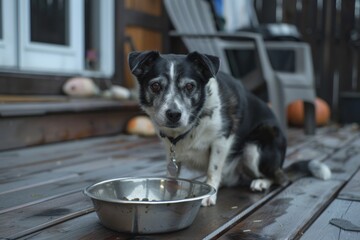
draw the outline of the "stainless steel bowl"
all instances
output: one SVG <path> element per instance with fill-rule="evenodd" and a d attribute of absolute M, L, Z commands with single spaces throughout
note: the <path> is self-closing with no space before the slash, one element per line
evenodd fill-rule
<path fill-rule="evenodd" d="M 117 231 L 146 234 L 167 232 L 179 230 L 190 226 L 194 220 L 198 212 L 201 205 L 201 200 L 215 193 L 215 189 L 209 185 L 199 182 L 182 179 L 160 178 L 120 178 L 100 182 L 86 188 L 83 192 L 92 199 L 95 209 L 100 220 L 103 225 L 113 230 Z"/>

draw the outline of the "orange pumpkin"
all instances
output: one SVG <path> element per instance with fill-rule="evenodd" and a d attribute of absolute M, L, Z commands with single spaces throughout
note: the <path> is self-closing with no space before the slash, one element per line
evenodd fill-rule
<path fill-rule="evenodd" d="M 129 121 L 128 120 L 126 131 L 127 129 L 127 133 L 132 134 L 144 136 L 154 136 L 155 134 L 155 130 L 153 125 L 151 121 L 148 117 L 144 116 L 139 116 L 131 118 Z"/>
<path fill-rule="evenodd" d="M 303 126 L 304 122 L 304 104 L 302 100 L 297 100 L 290 104 L 287 108 L 287 117 L 290 124 L 296 126 Z M 317 126 L 320 126 L 325 125 L 329 122 L 330 116 L 330 109 L 328 104 L 323 100 L 319 98 L 316 98 L 315 103 L 315 108 L 316 122 Z"/>

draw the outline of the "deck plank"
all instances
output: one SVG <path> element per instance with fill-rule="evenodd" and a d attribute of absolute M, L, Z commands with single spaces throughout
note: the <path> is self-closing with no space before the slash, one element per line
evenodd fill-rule
<path fill-rule="evenodd" d="M 349 182 L 341 191 L 338 196 L 339 199 L 349 200 L 360 201 L 360 170 L 357 171 L 357 172 L 352 178 Z M 360 156 L 358 160 L 359 162 L 360 160 Z"/>
<path fill-rule="evenodd" d="M 312 178 L 304 178 L 297 181 L 292 184 L 282 192 L 276 196 L 264 206 L 223 235 L 220 239 L 264 238 L 265 239 L 291 239 L 295 237 L 299 237 L 301 233 L 321 212 L 335 196 L 337 192 L 350 178 L 360 166 L 360 155 L 358 147 L 349 142 L 346 147 L 342 146 L 324 161 L 333 169 L 332 179 L 327 181 L 322 181 Z"/>
<path fill-rule="evenodd" d="M 322 206 L 326 205 L 333 196 L 337 190 L 341 187 L 343 182 L 336 180 L 323 181 L 312 178 L 304 178 L 297 181 L 273 198 L 265 205 L 223 235 L 218 239 L 292 239 L 296 237 L 298 233 L 303 229 L 312 218 L 321 212 Z"/>
<path fill-rule="evenodd" d="M 101 226 L 95 213 L 90 213 L 93 209 L 89 200 L 80 192 L 84 187 L 96 182 L 110 178 L 130 176 L 161 176 L 165 174 L 165 150 L 156 138 L 147 139 L 124 135 L 93 139 L 8 151 L 0 153 L 0 188 L 4 192 L 0 193 L 0 238 L 24 237 L 22 239 L 152 239 L 209 239 L 223 234 L 222 239 L 233 239 L 239 237 L 263 237 L 263 239 L 299 236 L 318 217 L 323 215 L 322 211 L 336 196 L 339 191 L 360 166 L 360 142 L 359 133 L 348 128 L 324 128 L 319 130 L 315 136 L 307 136 L 296 134 L 290 139 L 285 165 L 295 161 L 314 158 L 326 161 L 333 170 L 333 179 L 329 181 L 321 181 L 311 178 L 303 178 L 285 188 L 278 188 L 268 194 L 262 193 L 252 193 L 243 187 L 221 189 L 216 207 L 202 208 L 193 225 L 187 229 L 169 234 L 137 236 L 114 232 Z M 339 195 L 356 190 L 358 175 L 354 177 Z M 193 172 L 183 172 L 182 177 L 194 178 Z M 63 177 L 71 176 L 67 179 L 60 179 Z M 354 211 L 359 211 L 355 205 Z M 354 186 L 349 185 L 354 181 Z"/>
<path fill-rule="evenodd" d="M 289 143 L 293 142 L 294 146 L 289 146 L 287 151 L 286 160 L 284 163 L 284 168 L 288 167 L 292 163 L 303 160 L 309 160 L 316 159 L 320 161 L 326 160 L 327 157 L 337 152 L 342 148 L 346 148 L 350 145 L 353 145 L 352 149 L 357 148 L 356 141 L 359 135 L 356 131 L 354 132 L 351 128 L 347 127 L 342 129 L 334 128 L 326 128 L 321 130 L 317 135 L 313 136 L 309 136 L 305 138 L 300 138 L 303 140 L 297 143 L 290 140 Z"/>
<path fill-rule="evenodd" d="M 39 232 L 35 233 L 31 236 L 27 236 L 26 239 L 46 239 L 50 237 L 54 239 L 66 237 L 66 239 L 129 239 L 132 237 L 140 238 L 165 240 L 170 239 L 182 239 L 186 240 L 191 239 L 202 239 L 207 237 L 209 233 L 214 231 L 254 204 L 260 204 L 262 199 L 267 195 L 263 193 L 251 193 L 246 189 L 238 187 L 239 188 L 225 188 L 220 190 L 220 192 L 217 205 L 206 208 L 201 208 L 193 224 L 188 228 L 182 231 L 165 234 L 159 234 L 143 236 L 136 236 L 128 234 L 114 232 L 105 228 L 100 225 L 99 221 L 94 213 L 85 215 L 43 230 Z M 65 231 L 67 233 L 63 235 Z"/>
<path fill-rule="evenodd" d="M 10 168 L 0 169 L 0 184 L 5 184 L 6 182 L 10 182 L 20 180 L 23 178 L 34 178 L 35 174 L 44 173 L 58 169 L 76 169 L 72 166 L 83 164 L 93 164 L 93 162 L 97 162 L 105 160 L 118 159 L 129 159 L 131 158 L 136 159 L 140 157 L 149 159 L 154 158 L 165 158 L 165 152 L 157 141 L 153 142 L 132 143 L 132 142 L 120 144 L 115 148 L 114 146 L 109 146 L 98 148 L 92 150 L 80 149 L 78 153 L 70 153 L 71 155 L 64 158 L 60 158 L 56 155 L 48 156 L 48 159 L 44 159 L 41 163 L 29 164 Z M 135 153 L 140 145 L 144 150 L 139 153 Z M 64 152 L 68 151 L 64 148 Z M 158 153 L 164 153 L 161 155 Z"/>
<path fill-rule="evenodd" d="M 91 240 L 108 239 L 116 233 L 104 227 L 100 224 L 96 213 L 90 213 L 70 220 L 49 228 L 47 228 L 41 231 L 35 232 L 24 237 L 18 238 L 24 240 L 30 240 L 32 239 L 37 240 L 60 239 L 76 239 Z M 118 238 L 119 240 L 126 238 Z"/>
<path fill-rule="evenodd" d="M 291 239 L 295 237 L 299 237 L 301 233 L 327 205 L 335 196 L 336 192 L 342 187 L 357 170 L 360 166 L 360 156 L 359 149 L 356 144 L 357 141 L 351 141 L 345 147 L 343 146 L 326 159 L 325 163 L 329 165 L 333 171 L 332 180 L 322 182 L 312 178 L 307 178 L 301 179 L 291 185 L 283 192 L 282 192 L 260 209 L 248 218 L 241 222 L 228 232 L 223 235 L 221 239 L 225 239 L 244 238 L 248 237 L 253 238 L 257 237 L 267 239 Z M 299 185 L 302 181 L 314 181 L 310 183 Z M 255 222 L 262 219 L 261 223 Z M 303 188 L 300 192 L 299 188 Z"/>
<path fill-rule="evenodd" d="M 165 175 L 165 163 L 161 161 L 159 162 L 150 162 L 150 160 L 145 160 L 137 159 L 139 160 L 119 161 L 115 162 L 114 164 L 102 169 L 98 169 L 95 171 L 85 172 L 79 175 L 78 177 L 45 184 L 23 189 L 0 195 L 0 213 L 34 203 L 50 198 L 78 190 L 82 189 L 87 186 L 96 182 L 111 178 L 124 177 L 144 174 L 145 175 Z"/>
<path fill-rule="evenodd" d="M 21 190 L 38 186 L 51 183 L 70 179 L 79 177 L 78 176 L 78 174 L 66 174 L 66 173 L 50 171 L 51 172 L 37 174 L 35 175 L 23 177 L 19 177 L 18 181 L 11 181 L 11 179 L 8 181 L 5 180 L 1 181 L 0 190 L 0 196 L 8 193 L 21 191 Z"/>
<path fill-rule="evenodd" d="M 338 218 L 345 219 L 350 221 L 354 224 L 360 226 L 360 220 L 359 216 L 360 210 L 360 202 L 350 201 L 337 199 L 333 201 L 321 215 L 311 226 L 304 234 L 301 238 L 301 240 L 311 240 L 315 239 L 320 240 L 331 240 L 354 239 L 360 239 L 360 232 L 345 231 L 329 223 L 332 218 Z"/>
<path fill-rule="evenodd" d="M 353 145 L 345 149 L 345 151 L 340 151 L 336 153 L 329 158 L 329 161 L 325 161 L 331 169 L 332 171 L 332 179 L 347 180 L 345 181 L 349 180 L 352 175 L 356 173 L 356 172 L 360 166 L 360 155 L 359 151 L 360 149 L 356 149 Z"/>
<path fill-rule="evenodd" d="M 44 227 L 54 225 L 54 222 L 61 221 L 62 219 L 66 219 L 78 212 L 86 210 L 92 211 L 93 207 L 90 199 L 86 198 L 80 191 L 36 204 L 2 214 L 0 218 L 0 238 L 6 238 L 13 239 L 27 234 L 25 233 L 31 233 Z"/>
<path fill-rule="evenodd" d="M 68 142 L 60 144 L 51 144 L 47 146 L 43 146 L 28 148 L 17 150 L 7 151 L 0 153 L 0 169 L 10 169 L 15 167 L 19 167 L 38 164 L 42 164 L 47 162 L 51 162 L 60 161 L 64 158 L 68 158 L 74 156 L 82 155 L 91 154 L 100 150 L 105 149 L 117 146 L 119 150 L 123 145 L 132 143 L 141 144 L 141 142 L 154 141 L 154 138 L 145 139 L 141 139 L 124 135 L 117 135 L 119 136 L 103 138 L 86 140 L 80 141 L 76 141 Z"/>

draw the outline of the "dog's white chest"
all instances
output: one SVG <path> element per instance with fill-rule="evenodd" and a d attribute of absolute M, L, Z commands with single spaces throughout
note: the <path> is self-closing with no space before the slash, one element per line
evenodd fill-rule
<path fill-rule="evenodd" d="M 210 121 L 204 121 L 195 129 L 181 142 L 180 141 L 176 148 L 177 154 L 177 159 L 187 166 L 201 170 L 206 170 L 208 166 L 210 154 L 211 149 L 213 141 L 218 137 L 218 126 L 214 126 Z"/>
<path fill-rule="evenodd" d="M 210 153 L 210 145 L 206 146 L 203 144 L 200 146 L 193 145 L 192 147 L 179 148 L 176 155 L 177 161 L 178 161 L 187 166 L 191 168 L 194 168 L 198 170 L 206 170 L 208 166 L 209 159 Z M 200 147 L 202 148 L 197 148 Z"/>

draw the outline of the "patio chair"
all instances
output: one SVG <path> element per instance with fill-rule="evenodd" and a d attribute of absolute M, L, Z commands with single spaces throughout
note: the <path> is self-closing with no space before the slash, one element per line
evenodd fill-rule
<path fill-rule="evenodd" d="M 286 113 L 287 105 L 292 102 L 299 99 L 303 100 L 305 104 L 305 134 L 315 134 L 315 101 L 314 78 L 311 53 L 309 45 L 303 42 L 284 41 L 280 42 L 265 42 L 260 34 L 248 32 L 237 32 L 233 33 L 217 31 L 210 7 L 209 2 L 202 0 L 163 0 L 168 14 L 176 30 L 171 32 L 170 35 L 176 37 L 181 37 L 189 51 L 196 51 L 217 56 L 221 59 L 221 63 L 220 70 L 232 75 L 226 50 L 255 50 L 257 63 L 260 68 L 261 76 L 255 76 L 242 80 L 246 88 L 253 91 L 265 81 L 270 102 L 273 110 L 280 123 L 281 127 L 285 133 L 287 129 L 287 118 Z M 294 51 L 295 57 L 295 72 L 282 72 L 274 70 L 269 60 L 267 50 L 282 50 L 286 51 L 290 50 Z"/>

